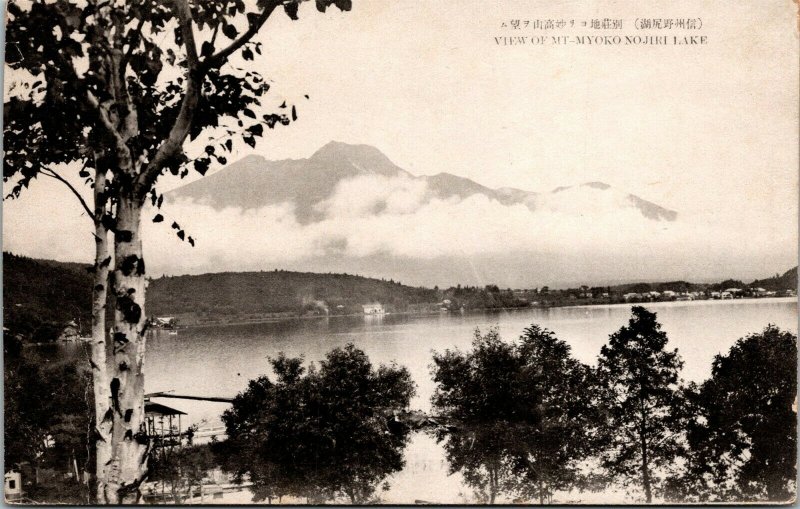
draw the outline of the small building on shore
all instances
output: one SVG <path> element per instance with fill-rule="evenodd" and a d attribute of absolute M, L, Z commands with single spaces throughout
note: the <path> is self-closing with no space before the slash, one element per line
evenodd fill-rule
<path fill-rule="evenodd" d="M 4 475 L 4 493 L 6 502 L 12 502 L 19 501 L 23 496 L 22 477 L 20 472 L 12 468 L 12 469 L 6 471 Z"/>
<path fill-rule="evenodd" d="M 80 329 L 78 324 L 74 321 L 70 321 L 64 328 L 59 336 L 57 340 L 61 342 L 67 342 L 78 341 L 80 338 Z"/>
<path fill-rule="evenodd" d="M 385 309 L 381 303 L 373 303 L 369 304 L 362 305 L 364 315 L 368 315 L 385 314 Z"/>

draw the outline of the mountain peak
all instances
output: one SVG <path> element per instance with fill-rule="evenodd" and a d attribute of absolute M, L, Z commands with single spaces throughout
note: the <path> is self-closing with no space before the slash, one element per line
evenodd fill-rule
<path fill-rule="evenodd" d="M 326 144 L 313 153 L 310 159 L 314 160 L 343 159 L 354 159 L 358 160 L 379 158 L 388 162 L 388 158 L 378 149 L 372 146 L 364 144 L 352 144 L 336 141 L 331 141 Z"/>
<path fill-rule="evenodd" d="M 351 144 L 335 141 L 331 141 L 319 149 L 308 160 L 319 167 L 349 169 L 355 169 L 358 174 L 377 174 L 386 176 L 409 175 L 406 171 L 397 166 L 384 154 L 378 149 L 372 146 L 363 144 Z"/>

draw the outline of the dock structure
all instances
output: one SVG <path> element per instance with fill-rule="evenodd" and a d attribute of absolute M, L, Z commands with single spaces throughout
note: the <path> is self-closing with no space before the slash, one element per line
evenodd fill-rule
<path fill-rule="evenodd" d="M 199 429 L 191 426 L 184 431 L 181 416 L 187 415 L 186 413 L 163 404 L 151 401 L 151 398 L 166 398 L 225 403 L 232 404 L 235 398 L 227 397 L 205 396 L 175 394 L 171 391 L 145 393 L 145 406 L 147 433 L 152 442 L 155 449 L 164 452 L 183 445 L 185 439 L 187 444 L 202 443 L 207 439 L 213 440 L 217 437 L 225 436 L 225 427 L 219 427 Z"/>
<path fill-rule="evenodd" d="M 145 395 L 145 398 L 168 398 L 192 400 L 208 401 L 213 402 L 233 403 L 234 398 L 226 397 L 204 396 L 184 395 L 180 395 L 169 392 L 157 392 L 155 393 L 150 393 Z"/>

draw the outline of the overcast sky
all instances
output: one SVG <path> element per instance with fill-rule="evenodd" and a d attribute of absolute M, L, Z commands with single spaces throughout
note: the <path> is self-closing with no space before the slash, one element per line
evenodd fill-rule
<path fill-rule="evenodd" d="M 735 229 L 785 234 L 784 260 L 796 259 L 798 171 L 798 64 L 797 5 L 789 1 L 682 1 L 644 2 L 512 1 L 432 1 L 355 0 L 352 12 L 316 13 L 312 2 L 301 5 L 299 22 L 274 15 L 260 36 L 266 50 L 255 62 L 273 84 L 265 110 L 285 100 L 298 105 L 299 121 L 271 132 L 254 151 L 270 159 L 306 157 L 330 140 L 375 145 L 401 167 L 415 174 L 455 173 L 491 187 L 510 186 L 538 192 L 588 181 L 603 181 L 688 216 L 697 215 L 714 224 L 722 240 Z M 500 24 L 511 19 L 542 19 L 589 20 L 594 17 L 624 19 L 623 35 L 643 35 L 632 27 L 634 17 L 687 18 L 702 17 L 705 46 L 497 46 L 493 37 L 507 35 L 543 35 L 533 30 L 509 31 Z M 87 222 L 76 205 L 67 205 L 58 216 L 51 213 L 69 198 L 63 189 L 48 181 L 18 203 L 4 202 L 4 248 L 32 256 L 83 259 L 91 257 L 92 243 L 86 242 L 85 252 L 76 252 L 74 225 Z M 589 28 L 572 33 L 595 35 Z M 164 181 L 164 190 L 177 183 Z"/>

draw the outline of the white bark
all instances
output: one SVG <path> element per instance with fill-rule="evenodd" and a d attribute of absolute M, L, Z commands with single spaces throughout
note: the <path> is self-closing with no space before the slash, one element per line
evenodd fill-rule
<path fill-rule="evenodd" d="M 108 367 L 109 388 L 111 401 L 111 455 L 107 473 L 107 483 L 105 491 L 105 503 L 137 503 L 140 497 L 139 486 L 146 476 L 149 442 L 146 432 L 144 405 L 144 382 L 143 365 L 145 349 L 145 279 L 140 232 L 141 204 L 137 199 L 122 199 L 117 204 L 117 222 L 115 236 L 115 259 L 113 277 L 113 290 L 116 300 L 114 323 Z"/>
<path fill-rule="evenodd" d="M 109 264 L 105 262 L 109 257 L 108 240 L 108 233 L 100 220 L 104 211 L 104 200 L 102 195 L 105 184 L 105 175 L 102 171 L 96 170 L 94 197 L 96 247 L 92 315 L 91 346 L 91 359 L 97 439 L 95 440 L 96 460 L 97 499 L 101 500 L 105 491 L 107 466 L 111 453 L 111 421 L 104 418 L 110 406 L 110 398 L 107 359 L 107 348 L 105 324 Z"/>

